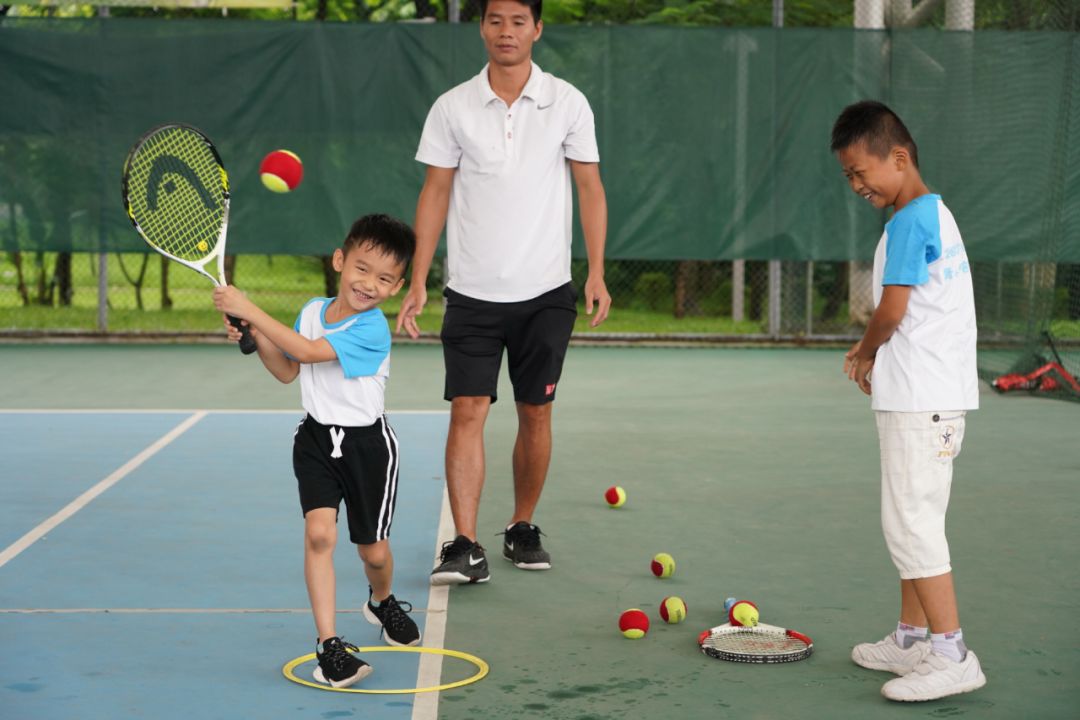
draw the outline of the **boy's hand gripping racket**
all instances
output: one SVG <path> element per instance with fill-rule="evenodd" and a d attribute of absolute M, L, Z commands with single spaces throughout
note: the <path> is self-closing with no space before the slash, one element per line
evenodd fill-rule
<path fill-rule="evenodd" d="M 227 175 L 217 150 L 208 138 L 194 127 L 180 124 L 167 124 L 152 129 L 139 139 L 129 153 L 123 168 L 122 191 L 125 210 L 136 230 L 148 245 L 166 257 L 204 275 L 216 285 L 225 285 L 224 260 L 229 208 L 229 188 Z M 248 327 L 235 317 L 229 316 L 230 323 L 242 332 L 239 347 L 244 354 L 254 353 L 257 347 Z M 218 278 L 207 272 L 203 267 L 216 257 Z"/>
<path fill-rule="evenodd" d="M 753 663 L 782 663 L 798 661 L 810 657 L 814 645 L 809 637 L 792 630 L 760 623 L 753 627 L 725 624 L 703 631 L 699 637 L 699 644 L 703 653 L 714 658 L 736 662 Z"/>

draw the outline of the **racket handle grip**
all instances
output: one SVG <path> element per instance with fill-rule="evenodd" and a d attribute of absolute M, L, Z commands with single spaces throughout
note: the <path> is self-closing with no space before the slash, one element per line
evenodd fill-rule
<path fill-rule="evenodd" d="M 242 324 L 241 320 L 230 315 L 228 317 L 231 324 L 243 334 L 239 342 L 239 349 L 245 355 L 249 355 L 257 351 L 257 346 L 256 342 L 251 334 L 249 326 Z"/>

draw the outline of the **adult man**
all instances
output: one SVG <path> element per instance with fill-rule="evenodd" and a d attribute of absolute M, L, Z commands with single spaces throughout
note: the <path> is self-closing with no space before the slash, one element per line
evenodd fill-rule
<path fill-rule="evenodd" d="M 447 308 L 442 331 L 446 375 L 445 398 L 451 402 L 451 419 L 446 451 L 447 484 L 457 537 L 446 545 L 430 580 L 434 585 L 487 582 L 489 573 L 485 552 L 477 541 L 477 518 L 485 471 L 483 429 L 491 403 L 495 401 L 500 362 L 505 347 L 519 423 L 513 458 L 515 509 L 504 535 L 503 555 L 522 570 L 550 569 L 550 556 L 541 545 L 539 529 L 531 521 L 545 481 L 551 454 L 551 407 L 576 314 L 576 291 L 569 280 L 572 213 L 571 176 L 576 184 L 589 266 L 584 300 L 593 328 L 605 320 L 611 301 L 602 276 L 607 213 L 591 109 L 581 91 L 540 69 L 531 59 L 532 45 L 542 36 L 541 0 L 489 0 L 482 3 L 481 33 L 490 61 L 480 74 L 441 96 L 430 111 L 415 159 L 428 165 L 416 215 L 417 246 L 409 292 L 402 304 L 397 326 L 416 338 L 419 332 L 416 319 L 426 302 L 426 279 L 442 228 L 447 224 L 448 256 Z"/>

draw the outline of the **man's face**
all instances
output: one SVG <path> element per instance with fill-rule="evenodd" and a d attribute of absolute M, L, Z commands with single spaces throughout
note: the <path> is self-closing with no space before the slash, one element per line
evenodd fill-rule
<path fill-rule="evenodd" d="M 883 158 L 870 151 L 865 142 L 860 142 L 840 150 L 836 154 L 852 190 L 879 209 L 894 205 L 900 193 L 904 179 L 903 168 L 906 161 L 906 154 L 898 154 L 895 149 Z"/>
<path fill-rule="evenodd" d="M 535 22 L 529 7 L 514 0 L 491 0 L 481 23 L 481 34 L 491 63 L 503 66 L 514 66 L 530 61 L 532 45 L 540 38 L 542 31 L 542 22 Z"/>

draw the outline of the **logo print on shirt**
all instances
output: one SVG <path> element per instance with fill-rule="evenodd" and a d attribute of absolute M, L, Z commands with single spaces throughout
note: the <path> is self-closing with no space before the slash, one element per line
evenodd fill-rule
<path fill-rule="evenodd" d="M 341 444 L 345 436 L 344 430 L 334 427 L 330 427 L 330 434 L 333 444 L 331 458 L 339 458 L 343 457 L 341 450 Z"/>
<path fill-rule="evenodd" d="M 554 393 L 556 387 L 556 383 L 546 385 L 545 395 L 549 396 Z"/>

